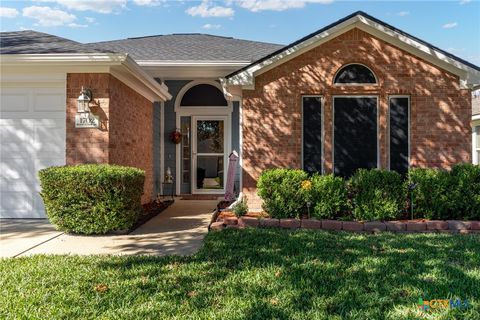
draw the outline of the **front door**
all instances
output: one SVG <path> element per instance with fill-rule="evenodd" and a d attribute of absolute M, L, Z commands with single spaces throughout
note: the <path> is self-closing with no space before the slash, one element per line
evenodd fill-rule
<path fill-rule="evenodd" d="M 193 130 L 192 141 L 193 152 L 192 171 L 192 189 L 193 193 L 224 193 L 225 189 L 226 158 L 227 142 L 226 135 L 227 131 L 226 124 L 227 124 L 226 117 L 202 116 L 197 116 L 192 119 Z"/>

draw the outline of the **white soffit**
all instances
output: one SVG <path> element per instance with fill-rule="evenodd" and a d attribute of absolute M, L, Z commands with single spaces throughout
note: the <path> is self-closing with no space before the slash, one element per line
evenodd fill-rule
<path fill-rule="evenodd" d="M 126 54 L 102 54 L 95 53 L 93 54 L 24 54 L 0 55 L 1 74 L 8 73 L 42 72 L 55 73 L 61 72 L 68 73 L 110 73 L 143 96 L 151 101 L 163 101 L 172 99 L 165 84 L 160 84 L 146 72 L 131 58 Z"/>
<path fill-rule="evenodd" d="M 201 61 L 171 60 L 136 60 L 137 64 L 151 76 L 155 78 L 159 78 L 165 80 L 188 79 L 220 78 L 250 64 L 253 61 Z"/>

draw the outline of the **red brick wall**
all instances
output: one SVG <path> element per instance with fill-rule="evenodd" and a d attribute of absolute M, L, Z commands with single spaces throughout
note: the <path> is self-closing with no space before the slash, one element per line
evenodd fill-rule
<path fill-rule="evenodd" d="M 152 197 L 153 162 L 152 147 L 152 118 L 153 106 L 151 102 L 111 75 L 104 73 L 97 73 L 93 74 L 67 74 L 67 120 L 66 129 L 67 133 L 66 154 L 67 164 L 94 163 L 108 163 L 135 167 L 145 170 L 146 176 L 142 203 L 150 201 Z M 92 90 L 94 103 L 90 104 L 92 113 L 99 116 L 101 121 L 101 129 L 79 129 L 74 127 L 74 120 L 77 109 L 77 99 L 83 86 Z"/>
<path fill-rule="evenodd" d="M 108 116 L 109 112 L 109 82 L 110 74 L 67 74 L 67 96 L 66 151 L 66 160 L 67 164 L 93 163 L 108 163 L 109 155 L 108 145 L 109 141 L 109 134 L 108 130 L 109 126 Z M 75 116 L 77 112 L 77 100 L 83 86 L 91 89 L 96 103 L 89 104 L 93 113 L 101 116 L 101 129 L 75 129 Z"/>
<path fill-rule="evenodd" d="M 109 162 L 120 165 L 136 167 L 145 170 L 145 179 L 144 194 L 142 198 L 143 203 L 152 200 L 153 186 L 153 130 L 152 126 L 153 112 L 153 104 L 148 100 L 112 76 L 110 78 L 110 119 Z"/>
<path fill-rule="evenodd" d="M 322 95 L 324 99 L 324 167 L 328 173 L 332 171 L 332 95 L 377 95 L 379 99 L 379 124 L 380 166 L 386 169 L 388 161 L 388 140 L 387 135 L 388 95 L 404 94 L 411 96 L 411 166 L 449 168 L 453 163 L 471 161 L 471 138 L 470 131 L 471 103 L 469 90 L 460 90 L 458 77 L 358 29 L 353 29 L 338 37 L 256 77 L 254 90 L 243 90 L 243 191 L 250 199 L 249 203 L 251 207 L 259 207 L 261 203 L 256 194 L 256 181 L 263 170 L 274 167 L 301 168 L 301 95 Z M 358 86 L 338 86 L 332 84 L 334 76 L 339 68 L 347 63 L 362 63 L 371 68 L 378 78 L 378 85 Z"/>

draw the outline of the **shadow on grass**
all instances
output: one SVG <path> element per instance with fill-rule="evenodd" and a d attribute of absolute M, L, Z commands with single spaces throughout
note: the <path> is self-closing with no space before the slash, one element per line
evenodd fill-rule
<path fill-rule="evenodd" d="M 272 230 L 248 230 L 236 231 L 229 230 L 219 233 L 209 234 L 201 251 L 196 255 L 185 260 L 174 259 L 163 263 L 154 258 L 132 258 L 136 263 L 147 264 L 155 263 L 158 267 L 150 269 L 149 277 L 159 277 L 158 272 L 170 264 L 179 264 L 179 269 L 185 271 L 186 265 L 195 266 L 195 271 L 175 273 L 175 284 L 185 289 L 177 292 L 174 299 L 190 305 L 195 311 L 217 305 L 219 311 L 237 304 L 245 319 L 256 317 L 293 318 L 308 315 L 366 318 L 385 318 L 402 316 L 393 312 L 394 307 L 402 306 L 414 312 L 419 296 L 426 300 L 454 298 L 467 299 L 476 304 L 473 311 L 478 312 L 480 277 L 478 269 L 480 262 L 480 242 L 478 237 L 429 234 L 401 235 L 386 234 L 372 235 L 300 231 L 296 232 Z M 126 272 L 123 277 L 139 277 L 136 273 Z M 100 267 L 112 267 L 110 261 Z M 119 261 L 121 266 L 126 267 L 125 263 Z"/>
<path fill-rule="evenodd" d="M 196 255 L 188 257 L 37 257 L 36 268 L 41 270 L 43 262 L 57 265 L 57 273 L 74 268 L 67 279 L 59 282 L 54 270 L 42 271 L 42 277 L 36 276 L 21 289 L 29 293 L 28 286 L 55 278 L 59 293 L 53 290 L 52 304 L 45 308 L 45 315 L 51 310 L 63 310 L 69 316 L 81 317 L 90 314 L 107 317 L 114 314 L 126 318 L 170 317 L 204 319 L 220 318 L 225 319 L 354 319 L 477 318 L 480 314 L 480 237 L 438 234 L 383 234 L 373 235 L 312 231 L 246 230 L 228 230 L 208 234 L 203 247 Z M 468 310 L 439 310 L 427 315 L 420 314 L 416 306 L 419 296 L 426 300 L 457 298 L 470 301 Z M 91 289 L 97 283 L 106 283 L 111 287 L 106 294 L 100 295 Z M 78 305 L 77 296 L 81 296 L 85 306 L 82 310 L 73 311 L 66 307 Z M 55 295 L 61 295 L 66 302 L 60 303 L 54 299 Z M 71 282 L 82 284 L 75 288 Z"/>

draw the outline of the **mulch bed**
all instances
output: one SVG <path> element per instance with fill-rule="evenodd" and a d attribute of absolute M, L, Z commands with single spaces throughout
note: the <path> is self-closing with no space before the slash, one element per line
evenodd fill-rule
<path fill-rule="evenodd" d="M 224 210 L 230 206 L 230 205 L 234 202 L 230 201 L 223 200 L 218 203 L 214 212 L 213 213 L 212 218 L 210 224 L 217 221 L 217 220 L 219 216 L 223 211 Z"/>
<path fill-rule="evenodd" d="M 129 229 L 127 233 L 131 233 L 132 232 L 139 227 L 147 222 L 151 219 L 156 216 L 162 212 L 172 204 L 173 204 L 174 200 L 169 200 L 165 201 L 154 201 L 142 205 L 144 212 L 139 218 L 133 226 Z"/>
<path fill-rule="evenodd" d="M 244 216 L 247 217 L 252 217 L 260 219 L 261 218 L 269 218 L 269 214 L 263 211 L 261 212 L 249 212 Z M 220 219 L 222 219 L 226 217 L 235 217 L 235 215 L 233 212 L 229 211 L 223 211 L 221 212 L 220 212 L 217 218 L 217 220 Z"/>
<path fill-rule="evenodd" d="M 223 200 L 221 201 L 217 204 L 217 208 L 218 210 L 222 210 L 227 208 L 233 203 L 230 201 Z"/>

